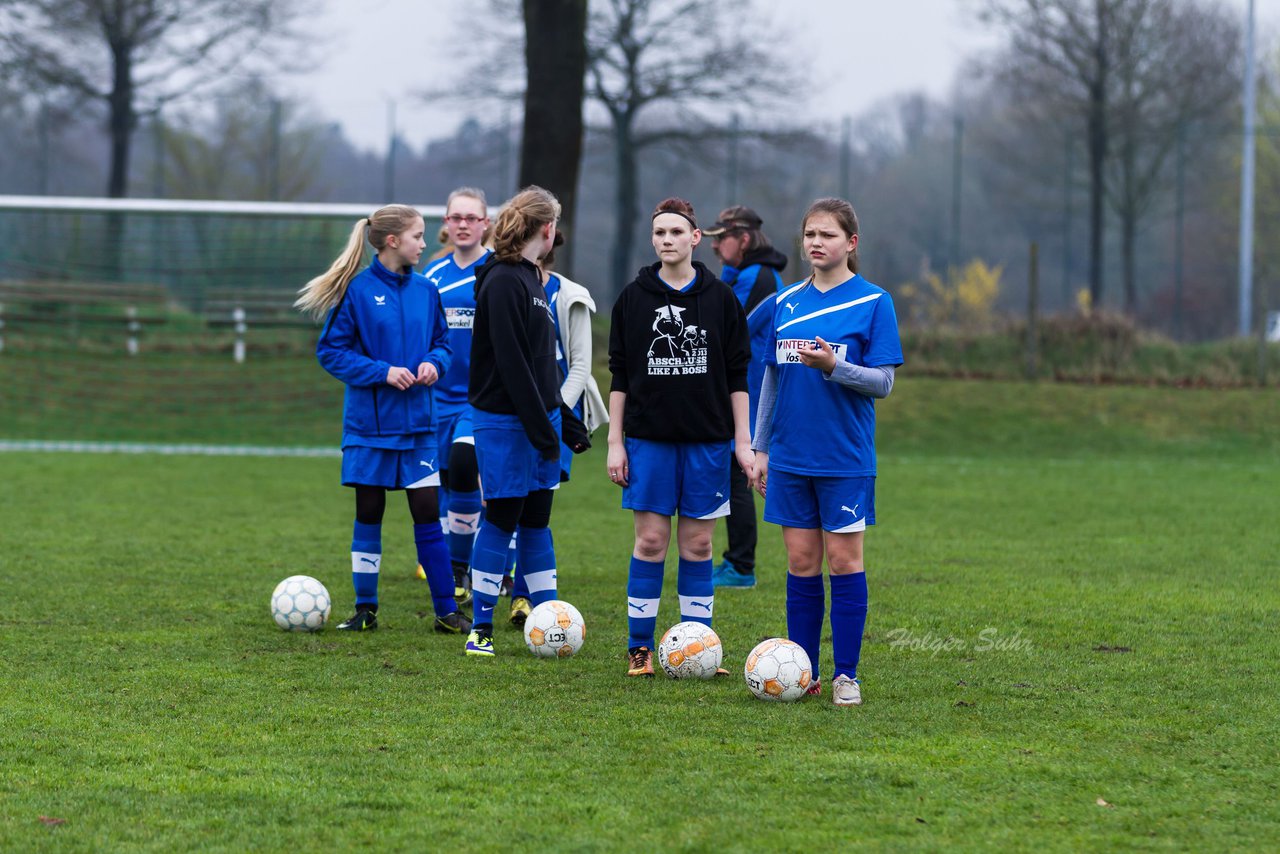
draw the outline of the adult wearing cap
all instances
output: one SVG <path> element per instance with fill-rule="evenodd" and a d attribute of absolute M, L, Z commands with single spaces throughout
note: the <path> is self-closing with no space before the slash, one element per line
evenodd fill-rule
<path fill-rule="evenodd" d="M 715 223 L 702 232 L 712 238 L 712 248 L 723 265 L 720 278 L 733 289 L 747 316 L 752 355 L 748 371 L 748 384 L 752 438 L 755 433 L 755 415 L 765 368 L 764 358 L 771 332 L 773 298 L 783 285 L 781 272 L 787 264 L 787 257 L 775 249 L 762 231 L 763 219 L 751 208 L 736 204 L 721 211 Z M 713 572 L 713 584 L 720 587 L 753 587 L 755 583 L 755 551 L 757 540 L 757 520 L 754 498 L 746 474 L 731 464 L 731 511 L 727 519 L 728 547 Z"/>

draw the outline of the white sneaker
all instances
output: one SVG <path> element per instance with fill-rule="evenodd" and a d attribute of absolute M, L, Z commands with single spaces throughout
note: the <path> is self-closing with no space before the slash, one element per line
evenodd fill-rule
<path fill-rule="evenodd" d="M 862 700 L 859 683 L 846 675 L 842 674 L 836 678 L 832 684 L 833 701 L 836 706 L 862 705 Z"/>

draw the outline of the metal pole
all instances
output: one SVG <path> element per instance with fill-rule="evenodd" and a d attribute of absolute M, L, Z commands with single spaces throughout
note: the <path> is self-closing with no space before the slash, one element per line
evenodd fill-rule
<path fill-rule="evenodd" d="M 1181 340 L 1183 336 L 1184 313 L 1183 308 L 1184 271 L 1183 267 L 1184 257 L 1185 167 L 1185 127 L 1180 124 L 1178 129 L 1176 169 L 1176 207 L 1175 244 L 1175 267 L 1174 271 L 1175 287 L 1174 321 L 1175 339 Z"/>
<path fill-rule="evenodd" d="M 845 116 L 842 122 L 841 153 L 840 162 L 840 190 L 842 198 L 849 199 L 851 194 L 851 117 Z"/>
<path fill-rule="evenodd" d="M 165 187 L 164 164 L 165 160 L 165 132 L 161 110 L 158 107 L 153 117 L 153 133 L 154 155 L 153 178 L 153 196 L 158 199 L 164 197 Z"/>
<path fill-rule="evenodd" d="M 1071 273 L 1073 261 L 1072 230 L 1073 211 L 1072 198 L 1072 181 L 1074 166 L 1074 151 L 1070 131 L 1065 135 L 1064 154 L 1065 165 L 1064 169 L 1063 196 L 1064 212 L 1063 245 L 1062 295 L 1065 307 L 1070 310 L 1074 303 L 1071 287 Z"/>
<path fill-rule="evenodd" d="M 1252 326 L 1254 191 L 1255 132 L 1256 116 L 1256 81 L 1254 51 L 1254 0 L 1249 0 L 1246 33 L 1244 87 L 1244 129 L 1241 178 L 1240 232 L 1239 247 L 1239 336 L 1249 336 Z"/>
<path fill-rule="evenodd" d="M 39 132 L 40 144 L 38 156 L 39 195 L 49 195 L 50 161 L 50 146 L 51 128 L 50 109 L 47 101 L 41 100 L 39 119 Z"/>
<path fill-rule="evenodd" d="M 731 118 L 727 182 L 727 204 L 734 204 L 737 198 L 738 168 L 738 152 L 740 121 L 739 115 L 735 111 Z"/>
<path fill-rule="evenodd" d="M 1034 241 L 1030 243 L 1029 258 L 1027 318 L 1027 327 L 1025 345 L 1025 375 L 1028 380 L 1034 380 L 1038 372 L 1038 304 L 1039 262 L 1038 243 Z"/>
<path fill-rule="evenodd" d="M 958 270 L 961 266 L 960 247 L 962 178 L 962 148 L 964 128 L 964 122 L 962 116 L 956 115 L 954 122 L 952 208 L 951 213 L 951 244 L 949 250 L 950 264 Z"/>
<path fill-rule="evenodd" d="M 387 113 L 388 147 L 385 166 L 383 203 L 390 204 L 394 198 L 395 158 L 397 145 L 396 132 L 396 104 L 394 100 L 389 100 Z"/>
<path fill-rule="evenodd" d="M 280 182 L 281 161 L 282 129 L 282 102 L 277 98 L 272 98 L 271 103 L 269 137 L 268 196 L 269 200 L 276 201 L 280 199 L 281 180 Z"/>

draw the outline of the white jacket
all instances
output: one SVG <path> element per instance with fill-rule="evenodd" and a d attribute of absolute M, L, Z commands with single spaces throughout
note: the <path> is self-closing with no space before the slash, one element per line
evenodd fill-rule
<path fill-rule="evenodd" d="M 591 370 L 592 364 L 592 344 L 590 316 L 597 309 L 587 288 L 555 272 L 561 284 L 556 303 L 557 316 L 567 364 L 567 374 L 560 391 L 564 404 L 572 408 L 582 399 L 583 419 L 589 433 L 609 422 L 608 411 Z"/>

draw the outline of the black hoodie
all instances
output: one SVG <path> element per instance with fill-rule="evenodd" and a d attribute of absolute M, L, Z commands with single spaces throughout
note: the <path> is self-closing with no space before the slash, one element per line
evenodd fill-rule
<path fill-rule="evenodd" d="M 747 391 L 747 369 L 751 357 L 745 314 L 733 291 L 699 262 L 694 261 L 695 280 L 682 290 L 672 289 L 658 277 L 659 263 L 641 269 L 637 278 L 623 289 L 613 307 L 608 362 L 612 376 L 611 390 L 627 393 L 623 430 L 628 437 L 668 442 L 711 442 L 735 438 L 730 393 Z"/>
<path fill-rule="evenodd" d="M 756 265 L 766 268 L 757 272 L 753 286 L 744 303 L 744 309 L 748 316 L 760 302 L 767 298 L 775 296 L 783 283 L 781 274 L 788 262 L 788 258 L 773 247 L 749 249 L 743 256 L 738 269 L 743 272 Z"/>
<path fill-rule="evenodd" d="M 478 409 L 488 412 L 518 415 L 532 445 L 548 459 L 559 454 L 560 440 L 547 413 L 560 405 L 560 378 L 556 358 L 556 339 L 554 322 L 537 267 L 525 259 L 515 263 L 500 262 L 492 255 L 476 272 L 476 311 L 473 322 L 469 383 L 469 403 Z"/>

